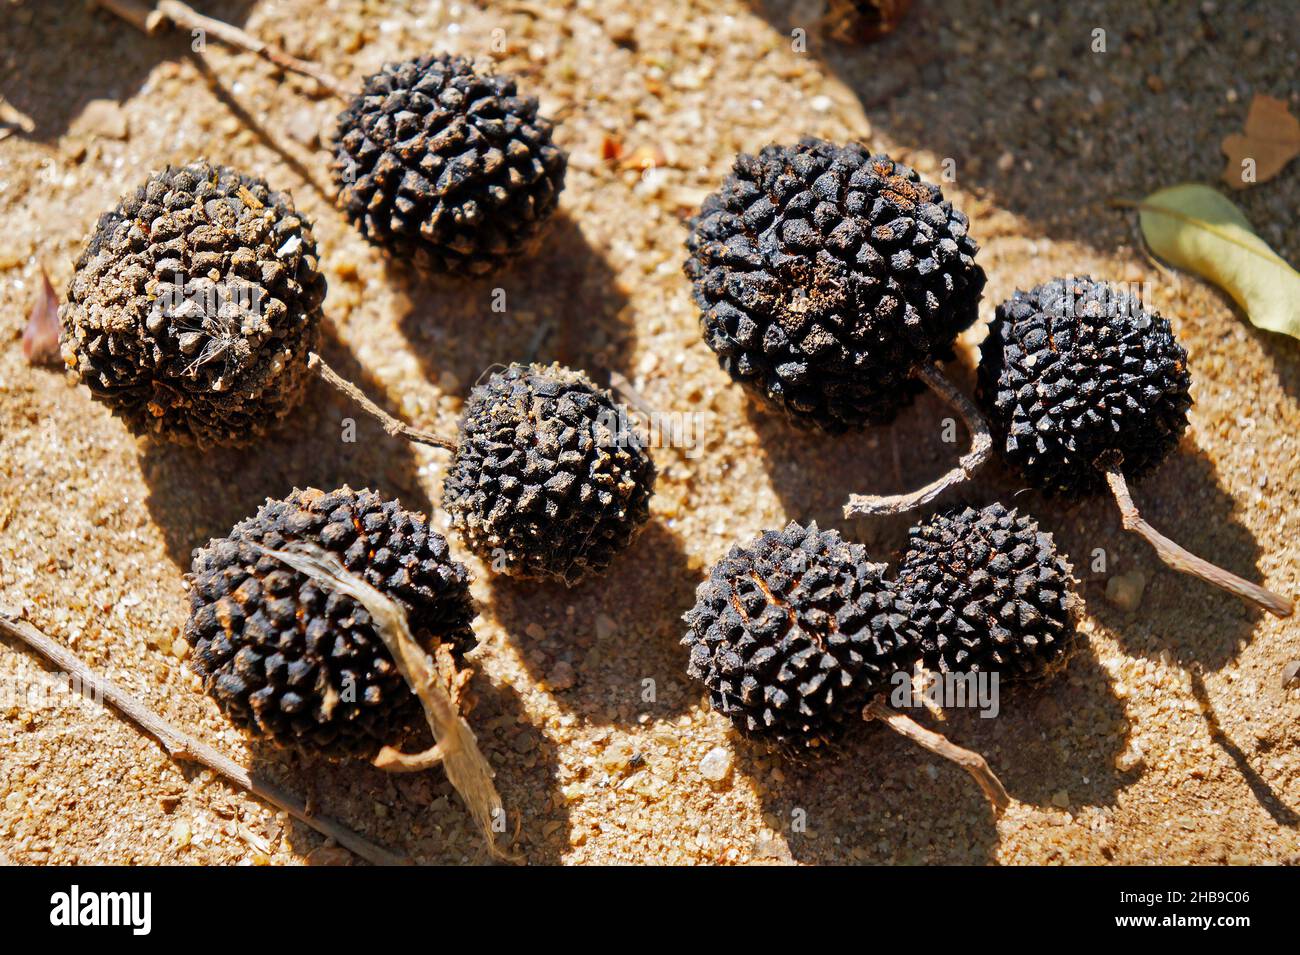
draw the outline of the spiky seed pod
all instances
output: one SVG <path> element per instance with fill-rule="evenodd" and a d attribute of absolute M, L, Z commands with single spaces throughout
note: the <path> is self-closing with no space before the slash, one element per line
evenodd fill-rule
<path fill-rule="evenodd" d="M 320 273 L 310 223 L 295 211 L 289 195 L 271 190 L 264 180 L 202 161 L 158 172 L 99 219 L 79 259 L 61 312 L 63 357 L 87 386 L 137 433 L 157 435 L 183 443 L 239 445 L 248 443 L 288 413 L 300 401 L 308 376 L 308 354 L 315 346 L 327 282 Z"/>
<path fill-rule="evenodd" d="M 863 704 L 886 688 L 893 672 L 911 668 L 919 651 L 907 608 L 884 573 L 885 565 L 870 562 L 862 545 L 846 543 L 837 533 L 791 522 L 783 531 L 767 531 L 746 545 L 733 546 L 698 588 L 696 605 L 683 616 L 688 629 L 682 642 L 690 649 L 688 673 L 707 687 L 714 709 L 729 717 L 743 735 L 763 738 L 795 752 L 837 738 L 846 723 L 857 721 Z"/>
<path fill-rule="evenodd" d="M 1041 676 L 1064 662 L 1076 638 L 1072 568 L 1057 550 L 1051 535 L 1040 531 L 1035 520 L 997 502 L 980 510 L 970 508 L 936 515 L 911 529 L 909 546 L 899 570 L 898 583 L 902 596 L 912 608 L 911 619 L 918 631 L 925 665 L 939 672 L 991 672 L 1007 679 Z"/>
<path fill-rule="evenodd" d="M 457 450 L 444 487 L 443 505 L 468 546 L 496 569 L 525 578 L 557 579 L 571 585 L 588 573 L 602 571 L 619 551 L 628 545 L 647 519 L 656 470 L 640 439 L 608 391 L 599 388 L 584 375 L 559 365 L 511 365 L 472 389 L 461 422 Z"/>
<path fill-rule="evenodd" d="M 806 138 L 796 146 L 767 146 L 756 156 L 740 155 L 719 191 L 708 197 L 691 225 L 685 271 L 693 283 L 705 339 L 732 377 L 790 414 L 796 422 L 834 432 L 892 420 L 920 387 L 910 376 L 920 364 L 951 357 L 954 338 L 974 322 L 986 276 L 974 260 L 978 247 L 968 234 L 966 217 L 911 169 L 853 143 L 843 146 Z"/>
<path fill-rule="evenodd" d="M 190 662 L 221 709 L 239 728 L 275 744 L 333 758 L 373 756 L 383 744 L 396 744 L 422 722 L 421 707 L 392 660 L 366 609 L 350 597 L 324 589 L 314 580 L 253 546 L 279 551 L 294 541 L 308 541 L 338 555 L 346 568 L 405 607 L 412 635 L 427 647 L 444 642 L 458 658 L 476 645 L 470 625 L 475 616 L 466 569 L 450 558 L 446 539 L 430 529 L 424 516 L 370 490 L 354 491 L 346 486 L 331 492 L 296 489 L 284 500 L 269 500 L 254 516 L 237 524 L 228 535 L 194 551 L 191 577 L 191 613 L 184 634 L 194 651 Z"/>
<path fill-rule="evenodd" d="M 996 443 L 1006 459 L 1040 490 L 1076 494 L 1105 489 L 1104 471 L 1096 463 L 1110 453 L 1121 453 L 1123 475 L 1135 480 L 1155 468 L 1176 446 L 1188 423 L 1190 377 L 1184 349 L 1175 339 L 1168 320 L 1142 307 L 1136 298 L 1089 277 L 1050 281 L 1027 292 L 1019 291 L 999 306 L 981 350 L 977 395 L 990 420 Z"/>
<path fill-rule="evenodd" d="M 514 78 L 479 74 L 463 57 L 439 54 L 391 64 L 365 80 L 362 91 L 339 116 L 333 172 L 341 208 L 366 237 L 436 272 L 475 275 L 490 271 L 528 247 L 555 208 L 564 183 L 567 155 L 552 142 L 552 122 L 538 115 L 537 99 L 518 95 Z"/>

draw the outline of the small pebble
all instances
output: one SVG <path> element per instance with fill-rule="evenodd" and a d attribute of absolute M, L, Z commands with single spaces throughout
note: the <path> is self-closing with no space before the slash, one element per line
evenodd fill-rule
<path fill-rule="evenodd" d="M 558 661 L 551 669 L 545 680 L 553 690 L 561 691 L 572 688 L 576 682 L 576 676 L 572 666 L 567 661 Z"/>
<path fill-rule="evenodd" d="M 1121 772 L 1130 772 L 1140 767 L 1144 761 L 1142 754 L 1133 747 L 1130 747 L 1115 758 L 1114 762 L 1115 768 Z"/>
<path fill-rule="evenodd" d="M 730 776 L 732 768 L 732 754 L 726 749 L 719 746 L 710 750 L 701 761 L 699 768 L 701 775 L 710 782 L 719 783 L 724 781 Z"/>
<path fill-rule="evenodd" d="M 73 130 L 76 134 L 90 138 L 99 138 L 123 140 L 128 139 L 128 126 L 126 116 L 121 107 L 116 101 L 108 99 L 94 99 L 87 104 L 72 125 Z"/>
<path fill-rule="evenodd" d="M 338 846 L 320 846 L 309 853 L 305 859 L 307 866 L 347 866 L 351 864 L 352 857 L 350 851 Z"/>
<path fill-rule="evenodd" d="M 1126 612 L 1133 612 L 1140 606 L 1146 583 L 1145 575 L 1138 571 L 1123 574 L 1112 575 L 1107 582 L 1105 594 L 1107 600 L 1120 609 Z"/>
<path fill-rule="evenodd" d="M 173 843 L 177 848 L 184 848 L 190 844 L 192 837 L 192 830 L 190 824 L 185 820 L 178 820 L 171 829 L 170 836 Z"/>

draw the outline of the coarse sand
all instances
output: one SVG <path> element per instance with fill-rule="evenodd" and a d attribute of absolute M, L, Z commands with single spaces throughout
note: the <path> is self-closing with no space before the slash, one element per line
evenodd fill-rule
<path fill-rule="evenodd" d="M 190 549 L 295 486 L 372 486 L 447 524 L 437 507 L 447 455 L 402 444 L 361 420 L 355 443 L 341 440 L 353 409 L 320 384 L 282 432 L 248 450 L 201 452 L 139 440 L 60 371 L 27 366 L 18 342 L 44 266 L 60 295 L 94 219 L 157 168 L 201 156 L 252 171 L 290 192 L 314 224 L 328 281 L 326 360 L 417 426 L 451 431 L 471 384 L 494 362 L 561 359 L 604 379 L 618 371 L 657 409 L 700 415 L 696 446 L 655 450 L 660 475 L 649 527 L 606 576 L 570 590 L 497 579 L 458 545 L 481 606 L 471 716 L 511 817 L 506 840 L 529 863 L 1294 863 L 1300 860 L 1300 689 L 1283 690 L 1280 673 L 1300 652 L 1295 623 L 1263 616 L 1230 596 L 1165 569 L 1105 500 L 1046 500 L 995 466 L 953 500 L 1011 502 L 1035 515 L 1071 556 L 1085 601 L 1085 646 L 1053 684 L 1004 695 L 995 720 L 963 710 L 921 719 L 988 757 L 1016 802 L 997 820 L 967 775 L 877 726 L 864 725 L 837 754 L 799 766 L 739 740 L 685 676 L 680 619 L 706 569 L 734 541 L 797 518 L 837 527 L 894 561 L 908 520 L 843 522 L 838 508 L 852 491 L 896 492 L 938 476 L 962 450 L 942 439 L 949 410 L 925 394 L 892 425 L 837 439 L 805 434 L 750 404 L 702 343 L 682 266 L 686 220 L 740 152 L 805 135 L 860 140 L 914 166 L 968 214 L 989 279 L 979 324 L 963 337 L 952 373 L 968 389 L 984 323 L 1011 290 L 1072 273 L 1143 284 L 1148 302 L 1170 319 L 1189 352 L 1195 403 L 1180 451 L 1133 492 L 1151 522 L 1192 550 L 1287 595 L 1300 592 L 1300 342 L 1253 329 L 1223 293 L 1146 255 L 1131 213 L 1107 205 L 1183 181 L 1216 181 L 1222 136 L 1241 128 L 1252 95 L 1270 93 L 1300 113 L 1300 27 L 1293 2 L 1054 2 L 1031 14 L 1010 3 L 920 1 L 892 36 L 866 47 L 831 47 L 817 33 L 815 3 L 594 0 L 510 2 L 231 0 L 200 5 L 354 82 L 387 61 L 445 48 L 516 75 L 552 118 L 572 162 L 558 220 L 536 258 L 469 284 L 419 278 L 370 248 L 331 205 L 325 137 L 340 103 L 250 55 L 209 44 L 202 73 L 183 34 L 149 38 L 85 4 L 4 0 L 0 33 L 0 604 L 24 608 L 32 621 L 176 723 L 375 840 L 429 863 L 487 862 L 478 833 L 441 772 L 392 777 L 365 765 L 336 768 L 246 744 L 199 689 L 182 641 Z M 350 861 L 351 855 L 210 774 L 176 761 L 117 714 L 42 686 L 54 679 L 28 649 L 0 639 L 0 851 L 18 863 L 283 864 Z M 1300 166 L 1231 196 L 1283 257 L 1300 262 Z M 1136 606 L 1106 598 L 1114 578 L 1146 582 Z"/>

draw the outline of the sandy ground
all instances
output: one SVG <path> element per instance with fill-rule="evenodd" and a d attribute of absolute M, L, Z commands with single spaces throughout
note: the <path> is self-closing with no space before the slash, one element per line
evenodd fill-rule
<path fill-rule="evenodd" d="M 27 367 L 18 341 L 43 263 L 60 293 L 94 218 L 161 165 L 201 156 L 261 173 L 312 217 L 330 285 L 328 359 L 419 425 L 451 429 L 469 386 L 487 365 L 528 355 L 625 375 L 658 408 L 708 413 L 699 454 L 663 448 L 651 526 L 605 577 L 569 591 L 495 580 L 467 554 L 481 608 L 473 719 L 518 832 L 512 847 L 530 863 L 1153 863 L 1300 862 L 1300 692 L 1280 689 L 1280 670 L 1300 653 L 1294 624 L 1262 617 L 1228 596 L 1165 570 L 1104 501 L 1046 501 L 994 467 L 965 498 L 1016 501 L 1056 534 L 1081 576 L 1087 642 L 1058 681 L 1032 693 L 1004 695 L 998 719 L 951 713 L 942 728 L 957 741 L 985 752 L 1016 801 L 997 821 L 967 776 L 877 727 L 865 727 L 834 757 L 798 767 L 737 740 L 685 676 L 679 619 L 706 567 L 734 541 L 795 518 L 834 524 L 893 560 L 907 521 L 844 525 L 837 510 L 850 491 L 898 491 L 941 473 L 959 449 L 940 440 L 945 409 L 925 395 L 892 426 L 837 440 L 807 435 L 748 405 L 701 342 L 681 265 L 686 216 L 727 171 L 734 153 L 806 134 L 860 139 L 938 179 L 950 158 L 958 178 L 944 190 L 970 216 L 989 281 L 982 317 L 1014 289 L 1073 272 L 1141 283 L 1189 348 L 1195 406 L 1181 451 L 1134 492 L 1151 521 L 1192 549 L 1289 595 L 1300 591 L 1300 508 L 1297 501 L 1300 344 L 1252 329 L 1222 293 L 1149 260 L 1127 215 L 1106 205 L 1184 180 L 1216 180 L 1221 136 L 1240 128 L 1253 93 L 1278 95 L 1300 113 L 1297 16 L 1290 2 L 1204 3 L 1058 2 L 1033 15 L 1010 3 L 920 2 L 896 35 L 869 48 L 791 47 L 792 25 L 814 26 L 806 3 L 749 5 L 741 0 L 489 3 L 272 0 L 201 5 L 355 81 L 388 60 L 446 48 L 517 73 L 555 119 L 572 163 L 559 221 L 538 258 L 471 285 L 424 280 L 384 261 L 331 207 L 319 140 L 339 104 L 250 56 L 210 47 L 211 85 L 186 55 L 187 37 L 148 39 L 83 5 L 3 1 L 0 42 L 0 603 L 25 607 L 32 620 L 173 720 L 379 841 L 433 863 L 486 860 L 466 814 L 440 773 L 394 778 L 362 765 L 342 771 L 246 745 L 197 687 L 180 643 L 190 549 L 295 485 L 370 485 L 434 515 L 447 461 L 437 452 L 403 447 L 364 422 L 356 444 L 339 441 L 347 406 L 319 387 L 283 433 L 248 452 L 200 453 L 138 441 L 60 372 Z M 4 642 L 0 659 L 0 850 L 18 863 L 292 863 L 340 858 L 315 833 L 165 753 L 117 716 L 59 694 L 31 700 L 45 673 L 31 653 Z M 1300 177 L 1296 166 L 1235 197 L 1263 237 L 1292 262 L 1300 261 Z M 1109 576 L 1138 572 L 1148 580 L 1139 608 L 1124 612 L 1104 597 Z M 666 162 L 648 178 L 601 160 L 606 139 Z M 966 335 L 954 375 L 968 385 L 982 323 Z M 718 746 L 732 763 L 722 782 L 706 781 L 699 763 Z M 1094 29 L 1106 30 L 1107 53 L 1089 52 Z M 506 290 L 507 312 L 489 310 L 494 288 Z"/>

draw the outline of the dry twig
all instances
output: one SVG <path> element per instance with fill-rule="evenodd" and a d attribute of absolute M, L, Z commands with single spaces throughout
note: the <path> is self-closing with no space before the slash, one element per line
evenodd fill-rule
<path fill-rule="evenodd" d="M 328 589 L 354 598 L 369 612 L 375 632 L 381 638 L 406 682 L 422 703 L 436 746 L 423 753 L 408 756 L 386 747 L 379 757 L 379 767 L 405 771 L 441 765 L 484 835 L 490 853 L 500 858 L 503 854 L 495 845 L 495 826 L 504 820 L 504 808 L 492 780 L 494 774 L 478 747 L 475 735 L 461 714 L 454 692 L 440 676 L 435 660 L 416 641 L 409 628 L 406 612 L 402 606 L 346 569 L 336 555 L 308 542 L 293 542 L 283 550 L 272 550 L 253 543 L 255 548 L 309 576 Z"/>
<path fill-rule="evenodd" d="M 318 354 L 313 352 L 309 357 L 308 367 L 316 370 L 325 381 L 345 395 L 381 424 L 388 434 L 403 437 L 411 441 L 455 452 L 457 447 L 455 442 L 432 433 L 416 429 L 391 416 L 370 399 L 356 386 L 335 372 Z"/>
<path fill-rule="evenodd" d="M 210 746 L 169 723 L 115 683 L 97 674 L 75 655 L 17 614 L 0 609 L 0 632 L 14 638 L 34 650 L 65 673 L 78 679 L 84 693 L 101 697 L 139 727 L 156 738 L 174 759 L 196 762 L 207 767 L 266 802 L 286 812 L 375 865 L 406 865 L 410 861 L 373 843 L 334 820 L 312 814 L 303 800 L 259 778 Z"/>
<path fill-rule="evenodd" d="M 1106 478 L 1121 514 L 1123 528 L 1136 533 L 1153 546 L 1161 560 L 1170 567 L 1182 573 L 1196 577 L 1247 600 L 1279 617 L 1289 617 L 1293 609 L 1291 601 L 1262 587 L 1235 575 L 1191 553 L 1159 532 L 1144 520 L 1132 499 L 1118 462 L 1105 467 Z"/>
<path fill-rule="evenodd" d="M 960 766 L 968 772 L 980 786 L 995 811 L 1000 812 L 1007 808 L 1011 801 L 1005 789 L 982 755 L 958 746 L 940 734 L 924 728 L 905 715 L 876 700 L 865 706 L 862 716 L 865 720 L 879 719 L 892 729 L 926 749 Z"/>
<path fill-rule="evenodd" d="M 224 22 L 201 14 L 179 0 L 158 0 L 153 8 L 140 0 L 91 0 L 98 6 L 112 13 L 149 35 L 153 35 L 165 24 L 170 23 L 180 28 L 209 34 L 226 44 L 255 54 L 282 69 L 308 77 L 339 98 L 348 99 L 352 94 L 336 79 L 316 64 L 293 56 L 277 46 L 260 40 L 247 32 Z"/>
<path fill-rule="evenodd" d="M 992 438 L 983 417 L 968 398 L 934 365 L 926 363 L 916 369 L 912 374 L 921 380 L 945 402 L 959 413 L 972 436 L 970 449 L 959 461 L 958 466 L 936 480 L 913 492 L 893 496 L 852 495 L 844 508 L 845 518 L 903 513 L 933 501 L 948 489 L 969 479 L 988 459 L 992 446 Z"/>

